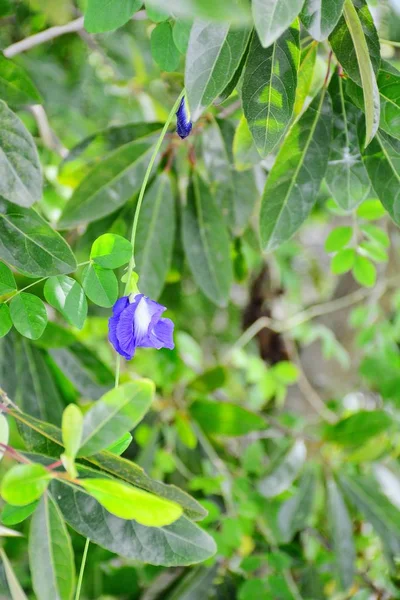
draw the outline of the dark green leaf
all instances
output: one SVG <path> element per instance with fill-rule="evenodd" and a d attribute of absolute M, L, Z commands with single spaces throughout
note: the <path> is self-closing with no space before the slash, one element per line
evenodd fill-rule
<path fill-rule="evenodd" d="M 218 24 L 202 21 L 198 21 L 192 26 L 186 60 L 185 83 L 190 108 L 193 120 L 197 120 L 200 115 L 223 91 L 231 80 L 239 64 L 246 49 L 251 30 L 234 28 L 230 28 L 228 24 Z"/>
<path fill-rule="evenodd" d="M 97 264 L 108 269 L 115 269 L 129 262 L 132 257 L 132 244 L 126 239 L 118 235 L 110 233 L 106 233 L 97 238 L 93 244 L 91 250 L 90 258 Z"/>
<path fill-rule="evenodd" d="M 279 526 L 284 540 L 287 542 L 291 541 L 296 532 L 303 528 L 307 523 L 313 508 L 316 485 L 316 479 L 314 471 L 309 469 L 303 476 L 300 481 L 299 488 L 295 494 L 281 505 L 278 516 Z"/>
<path fill-rule="evenodd" d="M 253 0 L 252 5 L 253 16 L 256 29 L 261 43 L 264 48 L 271 46 L 289 27 L 301 11 L 304 0 Z"/>
<path fill-rule="evenodd" d="M 60 312 L 70 324 L 80 329 L 83 327 L 87 314 L 88 307 L 84 291 L 78 282 L 71 278 L 65 275 L 61 275 L 48 278 L 44 287 L 44 294 L 46 301 Z"/>
<path fill-rule="evenodd" d="M 175 201 L 170 178 L 168 174 L 162 173 L 153 183 L 146 193 L 139 218 L 136 240 L 136 262 L 140 288 L 143 293 L 157 301 L 161 293 L 171 264 L 175 233 Z"/>
<path fill-rule="evenodd" d="M 11 318 L 9 307 L 7 304 L 1 303 L 0 306 L 0 338 L 1 338 L 8 334 L 13 324 Z"/>
<path fill-rule="evenodd" d="M 307 453 L 305 445 L 303 441 L 297 441 L 282 455 L 272 464 L 267 475 L 258 483 L 258 489 L 261 495 L 267 498 L 272 498 L 279 495 L 290 487 L 299 474 L 303 466 L 306 459 Z"/>
<path fill-rule="evenodd" d="M 4 102 L 0 100 L 0 167 L 1 171 L 0 186 L 0 195 L 6 200 L 25 207 L 29 207 L 41 198 L 42 192 L 42 180 L 41 169 L 37 150 L 32 137 L 18 117 L 10 110 Z M 0 205 L 0 212 L 4 211 Z"/>
<path fill-rule="evenodd" d="M 84 415 L 83 432 L 78 456 L 90 456 L 107 447 L 118 440 L 122 435 L 131 430 L 140 422 L 151 406 L 154 393 L 154 385 L 150 380 L 137 380 L 131 383 L 124 384 L 110 391 L 97 401 L 89 411 Z"/>
<path fill-rule="evenodd" d="M 363 444 L 373 437 L 389 429 L 393 424 L 393 419 L 385 412 L 376 410 L 374 411 L 360 411 L 352 415 L 341 420 L 333 425 L 325 425 L 324 438 L 329 441 L 345 446 L 358 446 Z"/>
<path fill-rule="evenodd" d="M 0 199 L 0 257 L 20 271 L 34 277 L 46 277 L 63 273 L 68 273 L 76 270 L 76 263 L 73 253 L 65 240 L 51 228 L 49 224 L 32 209 L 19 207 Z"/>
<path fill-rule="evenodd" d="M 88 32 L 93 33 L 97 33 L 114 30 L 125 24 L 141 7 L 143 3 L 141 0 L 110 0 L 88 0 L 87 9 L 85 15 L 85 27 Z"/>
<path fill-rule="evenodd" d="M 32 518 L 29 539 L 29 559 L 34 591 L 39 600 L 72 600 L 73 593 L 75 588 L 75 565 L 71 540 L 62 516 L 58 507 L 50 495 L 45 494 L 41 500 Z"/>
<path fill-rule="evenodd" d="M 259 153 L 264 157 L 271 153 L 284 136 L 289 126 L 293 112 L 297 85 L 297 73 L 300 61 L 299 25 L 297 20 L 272 46 L 266 49 L 262 47 L 257 35 L 253 34 L 252 40 L 244 71 L 241 94 L 244 113 Z"/>
<path fill-rule="evenodd" d="M 19 66 L 10 60 L 6 59 L 3 55 L 0 55 L 0 97 L 9 105 L 15 108 L 29 104 L 37 104 L 42 102 L 41 98 L 35 86 L 25 71 Z"/>
<path fill-rule="evenodd" d="M 340 582 L 343 589 L 346 590 L 352 585 L 355 573 L 355 565 L 356 555 L 353 536 L 353 524 L 346 505 L 339 488 L 333 478 L 329 477 L 326 482 L 328 505 L 328 514 L 335 555 L 336 563 Z"/>
<path fill-rule="evenodd" d="M 344 0 L 306 0 L 301 13 L 301 19 L 304 26 L 315 40 L 322 41 L 326 39 L 331 33 L 335 27 L 342 13 L 343 9 Z"/>
<path fill-rule="evenodd" d="M 152 139 L 145 140 L 141 140 L 125 144 L 111 153 L 102 161 L 98 163 L 78 187 L 64 210 L 59 223 L 60 227 L 73 227 L 78 224 L 94 221 L 114 212 L 123 205 L 139 191 L 152 151 Z"/>
<path fill-rule="evenodd" d="M 286 241 L 295 233 L 307 218 L 316 200 L 328 163 L 331 132 L 331 107 L 329 99 L 322 93 L 292 127 L 279 152 L 274 166 L 269 174 L 264 192 L 261 211 L 260 224 L 261 241 L 264 249 L 269 251 L 273 250 Z"/>
<path fill-rule="evenodd" d="M 178 68 L 180 61 L 180 53 L 174 42 L 173 35 L 173 31 L 170 22 L 161 22 L 153 30 L 151 34 L 151 50 L 154 61 L 157 63 L 161 70 L 169 72 L 174 71 Z"/>
<path fill-rule="evenodd" d="M 20 334 L 30 339 L 34 340 L 40 338 L 47 324 L 48 319 L 46 309 L 44 304 L 38 297 L 28 293 L 22 292 L 14 297 L 10 303 L 10 313 L 12 321 L 15 327 Z"/>
<path fill-rule="evenodd" d="M 185 517 L 166 527 L 145 527 L 134 521 L 123 521 L 107 512 L 97 501 L 85 492 L 60 482 L 53 482 L 54 495 L 67 522 L 82 535 L 88 537 L 95 543 L 117 554 L 146 563 L 167 566 L 188 565 L 203 561 L 213 555 L 216 549 L 213 539 L 205 532 Z"/>
<path fill-rule="evenodd" d="M 96 264 L 90 264 L 84 267 L 82 274 L 82 286 L 89 299 L 95 304 L 107 308 L 113 306 L 118 297 L 118 281 L 113 271 L 104 268 Z"/>
<path fill-rule="evenodd" d="M 2 548 L 0 548 L 0 555 L 3 563 L 5 575 L 11 596 L 11 600 L 28 600 L 14 572 L 11 564 L 7 556 Z"/>
<path fill-rule="evenodd" d="M 187 204 L 184 209 L 182 226 L 183 230 L 183 244 L 190 267 L 196 282 L 200 288 L 209 299 L 216 304 L 222 306 L 226 305 L 229 295 L 233 277 L 230 253 L 230 244 L 228 234 L 221 214 L 207 186 L 197 173 L 193 173 L 188 192 Z"/>
<path fill-rule="evenodd" d="M 360 154 L 357 133 L 357 125 L 360 113 L 349 103 L 345 100 L 341 76 L 336 75 L 332 78 L 329 90 L 333 103 L 333 139 L 331 145 L 330 158 L 326 175 L 326 182 L 332 196 L 339 206 L 348 212 L 369 197 L 371 186 L 369 178 Z"/>
<path fill-rule="evenodd" d="M 265 430 L 268 426 L 265 420 L 260 416 L 238 405 L 226 402 L 219 402 L 204 400 L 197 400 L 191 405 L 190 410 L 191 415 L 198 423 L 205 433 L 212 435 L 239 436 L 244 435 L 252 431 Z"/>

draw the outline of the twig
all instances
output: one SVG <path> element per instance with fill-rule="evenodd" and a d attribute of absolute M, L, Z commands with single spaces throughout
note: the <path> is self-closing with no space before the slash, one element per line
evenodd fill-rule
<path fill-rule="evenodd" d="M 40 135 L 45 146 L 49 149 L 56 152 L 61 158 L 65 158 L 69 151 L 64 147 L 59 139 L 50 126 L 47 115 L 42 105 L 37 104 L 29 107 L 30 111 L 36 120 Z"/>

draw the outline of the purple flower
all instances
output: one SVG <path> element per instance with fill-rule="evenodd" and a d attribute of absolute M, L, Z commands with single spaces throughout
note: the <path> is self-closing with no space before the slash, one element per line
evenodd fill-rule
<path fill-rule="evenodd" d="M 177 132 L 179 136 L 183 139 L 189 136 L 192 130 L 193 125 L 190 118 L 190 114 L 187 107 L 186 102 L 184 96 L 181 101 L 180 105 L 176 114 L 177 118 Z"/>
<path fill-rule="evenodd" d="M 138 346 L 159 349 L 164 348 L 174 349 L 173 335 L 174 325 L 170 319 L 160 317 L 167 308 L 141 294 L 137 294 L 133 298 L 126 296 L 118 299 L 113 308 L 113 314 L 109 321 L 109 340 L 117 352 L 128 360 L 132 359 Z"/>

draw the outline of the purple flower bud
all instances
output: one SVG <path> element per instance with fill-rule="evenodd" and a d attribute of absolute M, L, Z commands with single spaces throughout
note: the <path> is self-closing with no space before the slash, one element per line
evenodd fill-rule
<path fill-rule="evenodd" d="M 176 114 L 177 118 L 177 132 L 179 136 L 183 139 L 189 136 L 192 130 L 193 125 L 190 119 L 190 115 L 186 104 L 185 97 L 183 97 L 180 104 L 179 108 Z"/>
<path fill-rule="evenodd" d="M 174 325 L 170 319 L 160 317 L 167 308 L 141 294 L 136 294 L 132 300 L 127 296 L 118 299 L 113 308 L 113 314 L 109 321 L 109 340 L 117 352 L 128 360 L 132 359 L 138 346 L 159 349 L 164 348 L 174 349 L 173 335 Z"/>

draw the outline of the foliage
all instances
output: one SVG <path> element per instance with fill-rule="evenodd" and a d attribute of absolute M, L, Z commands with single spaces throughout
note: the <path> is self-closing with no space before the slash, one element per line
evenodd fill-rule
<path fill-rule="evenodd" d="M 81 0 L 0 0 L 0 498 L 0 595 L 13 599 L 61 600 L 107 598 L 178 600 L 215 599 L 328 600 L 400 598 L 400 469 L 399 465 L 400 311 L 398 250 L 400 217 L 400 78 L 398 52 L 400 21 L 395 2 L 364 0 Z M 166 315 L 175 323 L 175 349 L 143 336 L 134 319 L 151 305 L 126 301 L 137 351 L 132 361 L 121 360 L 108 341 L 108 321 L 120 298 L 140 293 L 168 308 Z M 187 107 L 194 125 L 189 137 L 181 140 L 173 129 L 177 107 Z M 158 315 L 149 327 L 173 327 Z"/>

